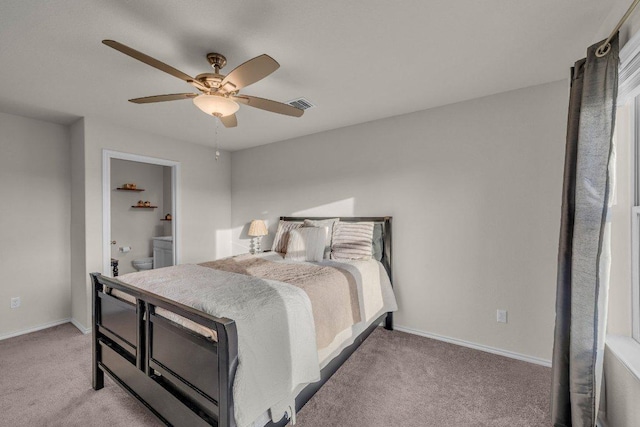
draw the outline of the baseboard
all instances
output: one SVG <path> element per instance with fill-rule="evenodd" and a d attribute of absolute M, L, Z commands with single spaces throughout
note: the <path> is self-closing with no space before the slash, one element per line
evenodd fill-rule
<path fill-rule="evenodd" d="M 74 318 L 71 318 L 69 321 L 81 332 L 86 335 L 87 333 L 88 335 L 91 331 L 91 328 L 87 328 Z"/>
<path fill-rule="evenodd" d="M 396 330 L 445 342 L 482 351 L 502 356 L 527 362 L 548 367 L 551 367 L 551 361 L 544 359 L 492 347 L 467 341 L 418 330 L 402 326 L 394 325 L 394 330 Z"/>
<path fill-rule="evenodd" d="M 34 332 L 49 328 L 70 322 L 73 319 L 66 318 L 68 319 L 63 319 L 39 325 L 31 328 L 25 329 L 10 333 L 2 335 L 0 335 L 0 340 L 8 339 L 14 337 Z"/>

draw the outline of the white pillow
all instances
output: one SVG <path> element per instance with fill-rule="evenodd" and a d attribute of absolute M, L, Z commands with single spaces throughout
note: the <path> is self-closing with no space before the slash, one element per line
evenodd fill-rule
<path fill-rule="evenodd" d="M 302 261 L 319 262 L 323 260 L 327 233 L 325 227 L 320 228 L 316 227 L 308 227 L 304 228 L 293 229 L 289 231 L 289 235 L 285 258 L 286 260 L 297 261 Z"/>
<path fill-rule="evenodd" d="M 325 249 L 324 256 L 325 260 L 330 258 L 332 238 L 335 226 L 340 220 L 339 218 L 335 218 L 331 219 L 321 220 L 316 220 L 304 219 L 304 227 L 322 227 L 326 228 L 327 232 L 327 236 L 325 244 Z"/>

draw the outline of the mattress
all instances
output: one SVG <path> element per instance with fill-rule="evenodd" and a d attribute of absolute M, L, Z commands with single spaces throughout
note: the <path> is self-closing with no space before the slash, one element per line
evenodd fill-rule
<path fill-rule="evenodd" d="M 373 260 L 324 260 L 318 263 L 286 261 L 281 254 L 270 252 L 257 255 L 244 255 L 198 264 L 210 268 L 295 284 L 304 289 L 311 298 L 311 302 L 314 307 L 314 314 L 319 351 L 329 348 L 339 333 L 343 332 L 364 321 L 373 320 L 372 316 L 378 313 L 377 306 L 372 302 L 381 299 L 395 303 L 395 299 L 386 272 L 380 262 Z M 168 319 L 209 339 L 217 340 L 216 332 L 210 329 L 161 308 L 156 308 L 156 314 Z M 115 289 L 111 290 L 107 289 L 107 293 L 130 303 L 135 303 L 135 298 L 129 294 Z M 319 329 L 320 320 L 327 320 L 322 317 L 330 317 L 332 325 L 326 329 L 332 329 L 323 333 Z M 312 295 L 317 281 L 321 281 L 323 295 Z M 118 278 L 126 283 L 136 272 Z M 334 289 L 326 289 L 330 280 Z M 336 301 L 341 293 L 345 301 Z M 326 295 L 330 295 L 331 300 L 327 301 Z M 281 268 L 272 268 L 274 264 Z M 331 273 L 337 273 L 332 278 Z"/>

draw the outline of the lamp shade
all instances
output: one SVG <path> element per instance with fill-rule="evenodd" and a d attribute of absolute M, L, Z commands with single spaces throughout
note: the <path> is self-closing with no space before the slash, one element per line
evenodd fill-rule
<path fill-rule="evenodd" d="M 235 102 L 223 96 L 202 94 L 193 99 L 194 104 L 206 114 L 224 117 L 235 113 L 239 109 L 239 105 Z"/>
<path fill-rule="evenodd" d="M 262 220 L 253 220 L 250 225 L 248 233 L 249 236 L 253 237 L 264 236 L 268 234 L 268 231 L 265 222 Z"/>

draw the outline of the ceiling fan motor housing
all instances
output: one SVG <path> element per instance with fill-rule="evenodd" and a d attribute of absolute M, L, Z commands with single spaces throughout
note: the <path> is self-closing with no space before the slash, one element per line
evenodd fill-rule
<path fill-rule="evenodd" d="M 218 70 L 223 68 L 227 63 L 226 57 L 221 54 L 217 53 L 208 53 L 207 55 L 207 59 L 216 72 L 217 75 L 218 71 Z"/>
<path fill-rule="evenodd" d="M 225 76 L 217 73 L 203 73 L 196 76 L 196 79 L 207 87 L 213 89 L 219 88 L 221 83 Z"/>

